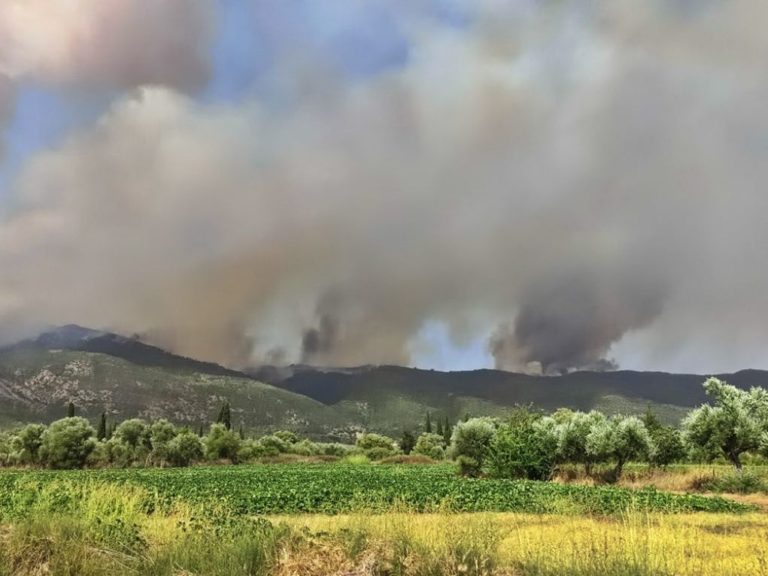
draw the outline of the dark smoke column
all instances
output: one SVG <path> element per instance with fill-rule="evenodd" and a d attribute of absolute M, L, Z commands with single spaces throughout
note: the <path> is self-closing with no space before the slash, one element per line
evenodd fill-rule
<path fill-rule="evenodd" d="M 557 374 L 580 369 L 597 370 L 616 369 L 615 365 L 605 357 L 611 346 L 630 330 L 641 328 L 653 321 L 662 311 L 663 298 L 661 290 L 636 278 L 620 276 L 605 281 L 605 274 L 592 274 L 585 270 L 551 278 L 534 285 L 526 292 L 513 325 L 502 325 L 491 338 L 490 347 L 497 368 L 508 370 L 539 371 L 544 374 Z"/>

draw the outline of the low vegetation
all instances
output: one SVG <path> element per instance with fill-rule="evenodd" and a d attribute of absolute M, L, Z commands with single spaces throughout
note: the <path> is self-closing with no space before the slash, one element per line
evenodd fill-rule
<path fill-rule="evenodd" d="M 222 507 L 236 514 L 323 513 L 333 514 L 365 510 L 379 513 L 391 510 L 473 512 L 489 511 L 539 513 L 618 514 L 628 509 L 674 513 L 697 511 L 720 512 L 744 512 L 750 508 L 724 499 L 664 492 L 649 488 L 636 491 L 618 487 L 485 479 L 468 479 L 457 476 L 452 466 L 364 465 L 346 464 L 324 465 L 295 464 L 196 468 L 168 470 L 149 469 L 6 473 L 0 475 L 0 508 L 8 511 L 33 505 L 39 494 L 56 493 L 58 501 L 75 503 L 92 482 L 137 487 L 146 490 L 152 497 L 147 506 L 169 508 L 179 502 Z"/>

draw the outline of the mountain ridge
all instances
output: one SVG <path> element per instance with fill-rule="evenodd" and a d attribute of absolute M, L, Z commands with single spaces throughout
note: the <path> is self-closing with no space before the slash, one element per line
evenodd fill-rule
<path fill-rule="evenodd" d="M 702 385 L 706 375 L 622 370 L 611 372 L 576 372 L 559 376 L 535 376 L 489 369 L 453 372 L 385 365 L 342 368 L 306 366 L 265 366 L 239 371 L 208 362 L 180 356 L 132 338 L 70 324 L 0 349 L 0 423 L 48 420 L 63 416 L 65 404 L 72 400 L 84 416 L 95 417 L 103 411 L 118 419 L 137 416 L 148 418 L 166 417 L 176 422 L 197 426 L 211 422 L 224 399 L 231 402 L 236 421 L 253 430 L 266 431 L 277 428 L 289 428 L 316 436 L 347 439 L 363 428 L 393 434 L 419 427 L 428 411 L 436 418 L 460 419 L 464 414 L 502 416 L 516 405 L 529 405 L 549 411 L 562 407 L 584 410 L 596 408 L 609 412 L 637 413 L 652 405 L 665 421 L 676 422 L 691 408 L 707 400 Z M 749 369 L 719 376 L 741 388 L 768 386 L 768 371 Z"/>

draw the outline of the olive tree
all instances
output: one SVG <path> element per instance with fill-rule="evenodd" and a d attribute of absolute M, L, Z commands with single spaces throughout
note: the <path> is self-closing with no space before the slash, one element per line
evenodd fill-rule
<path fill-rule="evenodd" d="M 601 412 L 592 411 L 588 413 L 580 412 L 573 412 L 567 415 L 562 414 L 556 429 L 557 435 L 557 454 L 560 461 L 583 465 L 587 475 L 591 474 L 591 467 L 596 461 L 596 456 L 587 450 L 587 439 L 593 428 L 604 425 L 606 418 Z"/>
<path fill-rule="evenodd" d="M 167 447 L 167 456 L 170 463 L 175 466 L 187 466 L 203 458 L 203 444 L 199 437 L 188 429 L 184 429 L 168 442 Z"/>
<path fill-rule="evenodd" d="M 611 476 L 614 481 L 620 478 L 624 466 L 628 461 L 638 459 L 647 459 L 653 450 L 653 446 L 650 435 L 642 420 L 634 416 L 625 417 L 621 416 L 615 416 L 594 426 L 587 437 L 586 449 L 589 454 L 599 461 L 615 463 Z"/>
<path fill-rule="evenodd" d="M 39 452 L 41 460 L 50 467 L 60 469 L 80 468 L 84 466 L 88 457 L 94 449 L 96 445 L 95 437 L 96 431 L 87 420 L 81 417 L 70 417 L 53 422 L 43 434 Z"/>
<path fill-rule="evenodd" d="M 683 439 L 690 449 L 710 459 L 721 453 L 738 471 L 742 470 L 741 456 L 745 453 L 760 448 L 762 436 L 768 427 L 768 393 L 762 389 L 754 388 L 747 392 L 730 385 L 716 378 L 710 378 L 703 384 L 707 394 L 713 401 L 714 405 L 706 404 L 692 411 L 683 421 Z"/>
<path fill-rule="evenodd" d="M 161 465 L 169 461 L 170 442 L 177 436 L 178 432 L 175 426 L 171 423 L 164 419 L 153 422 L 149 429 L 149 438 L 151 446 L 150 458 L 153 463 Z"/>
<path fill-rule="evenodd" d="M 372 433 L 366 433 L 359 436 L 356 441 L 357 448 L 361 449 L 370 460 L 379 460 L 397 454 L 399 451 L 398 443 L 393 439 L 383 435 Z"/>
<path fill-rule="evenodd" d="M 475 476 L 479 474 L 489 453 L 491 442 L 496 431 L 497 425 L 493 419 L 485 417 L 471 418 L 457 424 L 453 430 L 449 454 L 459 463 L 460 471 L 463 475 Z"/>
<path fill-rule="evenodd" d="M 445 452 L 443 446 L 443 436 L 435 433 L 428 433 L 424 432 L 419 436 L 415 443 L 412 453 L 426 456 L 434 460 L 442 460 L 445 456 Z"/>
<path fill-rule="evenodd" d="M 557 421 L 551 417 L 542 418 L 530 413 L 519 414 L 508 422 L 501 424 L 492 438 L 487 457 L 487 468 L 491 476 L 502 478 L 521 478 L 535 480 L 548 480 L 552 475 L 556 461 L 558 440 L 557 435 Z"/>
<path fill-rule="evenodd" d="M 31 464 L 39 462 L 39 453 L 46 427 L 41 424 L 29 424 L 20 430 L 14 439 L 14 446 L 18 452 L 20 461 Z"/>
<path fill-rule="evenodd" d="M 227 459 L 234 463 L 237 462 L 240 445 L 240 440 L 237 434 L 227 429 L 225 423 L 218 423 L 211 426 L 209 433 L 205 439 L 205 453 L 207 458 L 212 460 L 223 459 Z"/>

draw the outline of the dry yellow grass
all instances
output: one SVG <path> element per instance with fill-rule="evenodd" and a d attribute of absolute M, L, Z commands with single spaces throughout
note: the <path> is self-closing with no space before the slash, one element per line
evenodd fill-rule
<path fill-rule="evenodd" d="M 436 514 L 424 515 L 388 514 L 373 516 L 311 516 L 274 518 L 298 530 L 303 529 L 341 539 L 364 538 L 361 549 L 377 548 L 381 550 L 407 545 L 412 569 L 403 574 L 427 573 L 417 567 L 444 558 L 444 574 L 558 574 L 589 575 L 634 574 L 692 576 L 768 575 L 768 515 L 754 513 L 741 516 L 700 514 L 671 516 L 631 514 L 617 519 L 509 514 Z"/>

